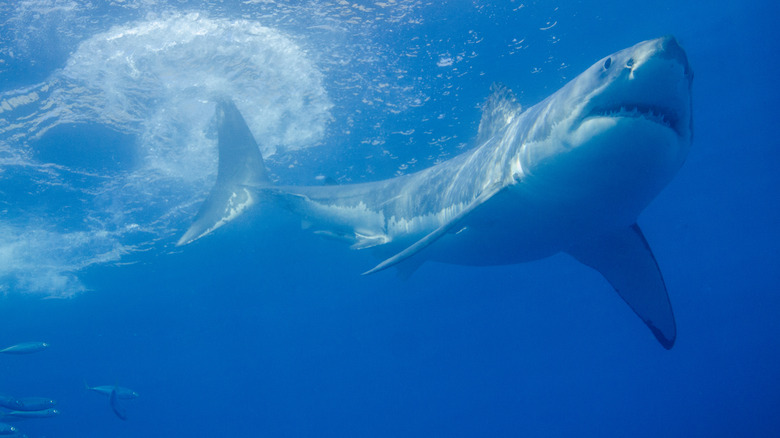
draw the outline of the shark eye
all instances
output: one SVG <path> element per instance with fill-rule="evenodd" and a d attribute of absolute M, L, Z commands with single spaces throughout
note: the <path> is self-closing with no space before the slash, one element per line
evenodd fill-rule
<path fill-rule="evenodd" d="M 604 69 L 606 70 L 610 68 L 612 62 L 611 57 L 609 58 L 607 58 L 604 63 Z"/>

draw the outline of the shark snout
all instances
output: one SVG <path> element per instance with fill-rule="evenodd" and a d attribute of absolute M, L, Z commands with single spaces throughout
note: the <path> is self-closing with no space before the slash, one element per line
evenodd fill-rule
<path fill-rule="evenodd" d="M 660 39 L 660 56 L 678 62 L 684 69 L 684 74 L 690 83 L 693 78 L 693 73 L 688 60 L 687 55 L 683 48 L 680 45 L 676 38 L 672 36 L 665 36 Z"/>

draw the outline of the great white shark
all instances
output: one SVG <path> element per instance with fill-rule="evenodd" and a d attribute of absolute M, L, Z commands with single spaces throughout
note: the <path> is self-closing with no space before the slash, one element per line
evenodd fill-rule
<path fill-rule="evenodd" d="M 601 59 L 549 97 L 522 111 L 510 90 L 497 85 L 485 104 L 474 148 L 454 158 L 418 172 L 382 181 L 349 185 L 301 186 L 274 186 L 269 179 L 258 145 L 234 102 L 220 98 L 215 106 L 218 129 L 218 174 L 216 183 L 191 225 L 178 242 L 181 246 L 203 237 L 255 205 L 274 202 L 298 214 L 313 232 L 345 240 L 355 249 L 371 248 L 384 260 L 365 274 L 370 274 L 394 266 L 410 272 L 427 260 L 464 265 L 500 265 L 531 261 L 564 252 L 601 273 L 668 350 L 676 340 L 676 326 L 666 287 L 652 251 L 636 222 L 643 209 L 666 186 L 684 162 L 692 141 L 691 71 L 685 51 L 672 36 L 645 41 Z"/>

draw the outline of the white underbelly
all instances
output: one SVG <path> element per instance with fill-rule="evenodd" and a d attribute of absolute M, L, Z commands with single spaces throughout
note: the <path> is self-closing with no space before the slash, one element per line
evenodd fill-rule
<path fill-rule="evenodd" d="M 645 203 L 625 202 L 626 196 L 595 192 L 573 197 L 551 191 L 540 191 L 538 187 L 518 183 L 502 192 L 478 208 L 426 250 L 424 258 L 447 263 L 478 266 L 512 264 L 544 258 L 566 250 L 576 243 L 619 227 L 627 227 L 634 223 Z"/>

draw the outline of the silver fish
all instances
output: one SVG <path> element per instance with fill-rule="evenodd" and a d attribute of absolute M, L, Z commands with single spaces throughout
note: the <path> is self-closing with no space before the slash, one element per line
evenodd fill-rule
<path fill-rule="evenodd" d="M 2 419 L 9 420 L 18 419 L 41 418 L 46 418 L 53 417 L 59 414 L 59 410 L 53 409 L 49 409 L 34 411 L 10 411 L 2 414 Z"/>
<path fill-rule="evenodd" d="M 14 426 L 8 425 L 10 424 L 0 422 L 0 436 L 2 436 L 15 435 L 17 430 Z"/>
<path fill-rule="evenodd" d="M 45 342 L 26 342 L 7 347 L 1 350 L 0 349 L 0 353 L 11 354 L 29 354 L 41 351 L 45 349 L 50 345 Z"/>
<path fill-rule="evenodd" d="M 138 393 L 128 388 L 123 387 L 114 385 L 105 385 L 92 387 L 87 386 L 87 389 L 108 396 L 110 396 L 112 392 L 115 392 L 118 399 L 134 399 L 138 397 Z"/>
<path fill-rule="evenodd" d="M 56 401 L 52 399 L 43 397 L 23 397 L 15 400 L 15 404 L 16 406 L 15 410 L 20 411 L 39 411 L 47 409 L 52 407 L 56 405 Z"/>

